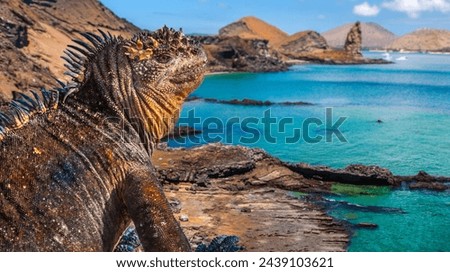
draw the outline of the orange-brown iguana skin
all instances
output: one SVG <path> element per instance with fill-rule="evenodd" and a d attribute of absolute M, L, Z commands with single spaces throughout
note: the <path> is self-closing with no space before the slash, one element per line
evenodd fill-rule
<path fill-rule="evenodd" d="M 177 117 L 184 99 L 202 82 L 206 57 L 202 49 L 180 32 L 165 27 L 152 33 L 141 33 L 129 40 L 103 33 L 84 35 L 90 44 L 78 40 L 76 46 L 69 46 L 65 57 L 72 81 L 59 88 L 26 94 L 16 93 L 8 111 L 0 113 L 0 251 L 112 251 L 121 234 L 132 219 L 145 251 L 190 251 L 189 243 L 173 215 L 159 183 L 155 177 L 150 158 L 154 144 L 170 130 Z"/>

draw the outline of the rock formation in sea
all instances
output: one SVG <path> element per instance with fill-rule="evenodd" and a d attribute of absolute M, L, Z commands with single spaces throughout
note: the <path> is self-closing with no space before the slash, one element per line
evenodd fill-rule
<path fill-rule="evenodd" d="M 336 49 L 328 48 L 320 50 L 316 50 L 309 52 L 302 52 L 294 56 L 294 57 L 298 59 L 305 60 L 317 63 L 332 64 L 385 64 L 390 62 L 382 59 L 378 59 L 364 58 L 361 52 L 362 48 L 361 46 L 363 38 L 361 31 L 361 26 L 359 22 L 356 22 L 347 34 L 347 38 L 343 49 Z"/>
<path fill-rule="evenodd" d="M 360 22 L 358 20 L 350 30 L 347 36 L 344 47 L 344 50 L 356 58 L 362 58 L 362 52 L 361 54 L 362 44 L 362 35 Z"/>
<path fill-rule="evenodd" d="M 397 38 L 396 35 L 382 26 L 376 23 L 370 22 L 361 22 L 361 31 L 363 39 L 362 42 L 362 47 L 365 49 L 385 49 Z M 334 28 L 323 33 L 321 33 L 326 40 L 329 46 L 334 48 L 343 49 L 348 34 L 350 30 L 354 25 L 354 23 L 349 23 L 344 25 Z"/>

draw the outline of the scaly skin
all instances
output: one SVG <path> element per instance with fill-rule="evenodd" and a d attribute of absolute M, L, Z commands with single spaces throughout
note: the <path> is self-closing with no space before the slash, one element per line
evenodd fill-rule
<path fill-rule="evenodd" d="M 136 227 L 145 251 L 190 251 L 189 243 L 174 217 L 160 185 L 155 177 L 150 158 L 154 144 L 170 130 L 186 97 L 199 85 L 203 77 L 206 58 L 201 48 L 183 36 L 180 32 L 165 27 L 155 32 L 140 34 L 131 40 L 108 36 L 102 32 L 102 37 L 92 34 L 84 35 L 93 45 L 78 41 L 79 47 L 72 45 L 66 56 L 73 81 L 54 91 L 44 91 L 31 97 L 18 93 L 9 111 L 0 115 L 0 251 L 112 251 L 121 234 L 132 219 Z"/>

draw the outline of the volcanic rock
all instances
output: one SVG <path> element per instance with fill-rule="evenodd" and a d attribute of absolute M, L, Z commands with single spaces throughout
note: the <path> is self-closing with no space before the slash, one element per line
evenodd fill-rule
<path fill-rule="evenodd" d="M 344 46 L 344 50 L 349 53 L 356 58 L 362 58 L 361 48 L 362 46 L 362 38 L 360 22 L 359 21 L 355 23 L 355 24 L 350 30 L 347 36 L 347 38 Z"/>

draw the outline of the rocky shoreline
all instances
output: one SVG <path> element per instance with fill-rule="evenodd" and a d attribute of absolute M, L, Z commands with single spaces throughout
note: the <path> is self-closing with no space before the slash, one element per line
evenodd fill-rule
<path fill-rule="evenodd" d="M 335 169 L 299 164 L 285 163 L 261 150 L 237 146 L 230 146 L 218 144 L 210 144 L 191 149 L 179 149 L 164 148 L 157 150 L 153 157 L 153 161 L 170 202 L 173 203 L 175 214 L 194 248 L 199 244 L 220 235 L 237 235 L 246 251 L 346 251 L 353 229 L 362 228 L 373 229 L 377 226 L 369 222 L 355 225 L 331 217 L 325 212 L 330 205 L 344 205 L 356 209 L 365 209 L 372 212 L 401 213 L 401 210 L 376 206 L 360 207 L 349 203 L 329 202 L 321 195 L 333 194 L 332 189 L 333 184 L 340 183 L 363 185 L 388 186 L 392 188 L 407 186 L 412 189 L 449 190 L 448 182 L 450 178 L 431 176 L 423 172 L 409 177 L 393 175 L 389 170 L 375 166 L 352 165 L 344 169 Z M 299 198 L 294 191 L 306 197 Z"/>
<path fill-rule="evenodd" d="M 199 244 L 221 235 L 237 235 L 240 239 L 240 244 L 247 251 L 345 251 L 349 241 L 349 230 L 342 224 L 328 215 L 322 207 L 300 199 L 291 194 L 291 191 L 302 191 L 327 192 L 327 186 L 312 183 L 282 165 L 279 160 L 268 155 L 262 150 L 216 144 L 211 144 L 192 149 L 170 149 L 158 150 L 154 153 L 153 161 L 169 201 L 173 204 L 175 214 L 194 249 Z"/>

